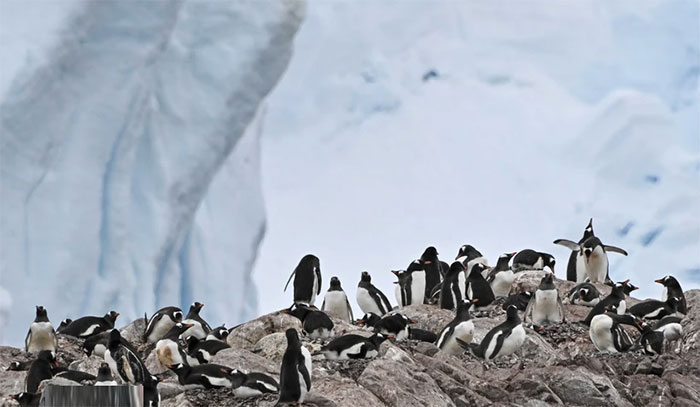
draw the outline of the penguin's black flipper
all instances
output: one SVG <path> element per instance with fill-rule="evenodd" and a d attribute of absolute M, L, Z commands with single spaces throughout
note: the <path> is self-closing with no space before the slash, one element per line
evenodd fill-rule
<path fill-rule="evenodd" d="M 557 239 L 552 243 L 564 246 L 572 250 L 573 251 L 579 251 L 581 246 L 577 243 L 567 239 Z"/>
<path fill-rule="evenodd" d="M 291 274 L 287 282 L 283 291 L 286 292 L 286 288 L 287 289 L 289 284 L 294 276 L 296 271 L 296 268 Z M 320 283 L 319 286 L 320 288 Z"/>
<path fill-rule="evenodd" d="M 624 249 L 619 248 L 615 246 L 605 245 L 603 245 L 604 248 L 606 252 L 612 252 L 624 255 L 625 256 L 629 255 L 628 254 Z"/>
<path fill-rule="evenodd" d="M 302 376 L 305 382 L 307 389 L 307 391 L 310 391 L 311 387 L 311 380 L 310 376 L 303 359 L 299 359 L 298 367 L 297 367 L 299 372 Z"/>
<path fill-rule="evenodd" d="M 388 299 L 384 294 L 384 293 L 379 290 L 377 290 L 377 293 L 385 307 L 386 307 L 386 312 L 388 312 L 392 310 L 393 308 L 390 303 Z"/>
<path fill-rule="evenodd" d="M 349 303 L 349 301 L 346 294 L 346 304 L 347 308 L 349 311 L 350 322 L 354 321 L 354 317 L 353 313 L 352 308 Z M 324 301 L 325 303 L 325 300 Z"/>
<path fill-rule="evenodd" d="M 318 282 L 317 286 L 317 290 L 316 295 L 319 295 L 321 291 L 322 283 L 322 279 L 320 267 L 314 267 L 314 271 L 315 271 Z"/>
<path fill-rule="evenodd" d="M 455 338 L 457 342 L 463 349 L 472 353 L 472 354 L 476 354 L 475 350 L 480 345 L 472 343 L 468 343 L 464 341 L 458 337 L 455 337 Z"/>

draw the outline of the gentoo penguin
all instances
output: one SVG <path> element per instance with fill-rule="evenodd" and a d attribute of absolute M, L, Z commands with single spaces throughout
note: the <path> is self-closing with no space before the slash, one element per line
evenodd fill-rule
<path fill-rule="evenodd" d="M 467 276 L 475 263 L 480 263 L 488 267 L 488 260 L 482 255 L 483 254 L 471 245 L 465 245 L 461 246 L 455 259 L 461 261 L 465 268 Z M 488 277 L 485 273 L 484 278 Z"/>
<path fill-rule="evenodd" d="M 222 325 L 220 326 L 212 329 L 207 335 L 205 339 L 206 341 L 213 340 L 223 341 L 225 342 L 229 334 L 229 330 L 224 326 L 226 325 Z"/>
<path fill-rule="evenodd" d="M 545 267 L 548 267 L 554 274 L 555 258 L 550 254 L 536 251 L 529 249 L 525 249 L 518 252 L 513 258 L 511 267 L 514 272 L 533 270 L 541 270 Z"/>
<path fill-rule="evenodd" d="M 474 327 L 471 319 L 469 310 L 472 304 L 478 300 L 463 299 L 459 302 L 457 307 L 456 316 L 440 333 L 437 340 L 436 345 L 440 350 L 449 354 L 459 354 L 463 352 L 462 348 L 456 340 L 457 337 L 465 343 L 471 343 L 473 336 L 473 331 Z"/>
<path fill-rule="evenodd" d="M 495 267 L 491 269 L 488 275 L 487 280 L 491 286 L 493 292 L 496 297 L 506 297 L 510 292 L 515 277 L 515 273 L 511 269 L 509 265 L 510 259 L 517 253 L 515 252 L 503 254 L 500 256 Z"/>
<path fill-rule="evenodd" d="M 224 366 L 216 364 L 206 364 L 195 366 L 190 366 L 180 363 L 168 367 L 177 374 L 179 383 L 189 389 L 196 388 L 203 388 L 208 389 L 230 387 L 232 386 L 232 378 L 227 374 L 228 368 Z"/>
<path fill-rule="evenodd" d="M 202 341 L 191 335 L 190 337 L 186 338 L 187 348 L 187 364 L 191 366 L 196 366 L 194 365 L 209 363 L 215 354 L 224 349 L 231 348 L 226 342 L 215 339 L 206 340 Z"/>
<path fill-rule="evenodd" d="M 287 348 L 283 356 L 280 373 L 280 395 L 278 403 L 300 404 L 304 402 L 307 392 L 310 391 L 312 385 L 311 378 L 311 359 L 310 354 L 306 348 L 301 345 L 297 331 L 291 327 L 285 332 L 287 340 Z"/>
<path fill-rule="evenodd" d="M 463 264 L 458 261 L 453 262 L 443 280 L 440 295 L 439 304 L 441 309 L 448 309 L 450 310 L 455 309 L 455 305 L 463 298 L 464 294 L 463 289 L 459 283 L 459 278 L 460 274 L 463 274 L 464 268 Z"/>
<path fill-rule="evenodd" d="M 565 312 L 557 289 L 554 284 L 554 273 L 547 273 L 542 279 L 538 287 L 530 301 L 524 315 L 525 321 L 531 316 L 532 323 L 536 326 L 541 326 L 551 324 L 556 324 L 565 321 Z"/>
<path fill-rule="evenodd" d="M 53 373 L 53 377 L 60 377 L 74 382 L 81 383 L 87 381 L 92 381 L 96 380 L 96 376 L 85 372 L 60 367 L 58 368 L 54 368 Z"/>
<path fill-rule="evenodd" d="M 682 318 L 673 315 L 669 315 L 662 318 L 653 326 L 653 330 L 661 333 L 664 335 L 665 343 L 669 344 L 674 342 L 681 338 L 683 333 L 683 329 L 681 323 Z"/>
<path fill-rule="evenodd" d="M 294 278 L 294 302 L 298 302 L 307 304 L 314 305 L 316 297 L 320 292 L 322 284 L 322 278 L 319 257 L 309 254 L 302 258 L 297 266 L 290 276 L 284 290 L 285 292 L 293 276 Z"/>
<path fill-rule="evenodd" d="M 613 246 L 603 244 L 597 236 L 591 236 L 580 244 L 574 242 L 566 239 L 559 239 L 554 241 L 554 244 L 558 244 L 567 247 L 573 251 L 578 252 L 577 265 L 580 261 L 584 265 L 585 272 L 583 276 L 578 273 L 576 282 L 579 283 L 586 281 L 593 282 L 605 282 L 608 278 L 609 260 L 608 262 L 607 252 L 614 252 L 627 256 L 627 252 L 620 248 Z"/>
<path fill-rule="evenodd" d="M 664 287 L 661 298 L 662 301 L 666 301 L 669 297 L 674 297 L 679 298 L 679 302 L 677 311 L 683 314 L 687 314 L 687 305 L 685 296 L 681 287 L 679 283 L 675 277 L 669 275 L 655 281 L 655 282 L 663 285 Z"/>
<path fill-rule="evenodd" d="M 113 378 L 109 365 L 106 362 L 102 362 L 99 368 L 98 372 L 94 386 L 115 386 L 119 383 Z"/>
<path fill-rule="evenodd" d="M 68 326 L 63 329 L 60 333 L 81 338 L 85 338 L 114 328 L 114 325 L 119 314 L 115 311 L 111 311 L 102 317 L 90 316 L 80 318 L 71 322 Z"/>
<path fill-rule="evenodd" d="M 419 260 L 421 261 L 425 275 L 425 303 L 429 303 L 433 291 L 440 283 L 442 278 L 441 265 L 436 247 L 431 246 L 426 248 Z"/>
<path fill-rule="evenodd" d="M 507 310 L 509 306 L 514 305 L 520 311 L 525 311 L 529 302 L 532 297 L 533 293 L 529 291 L 525 291 L 517 294 L 513 294 L 507 297 L 502 307 L 503 310 Z"/>
<path fill-rule="evenodd" d="M 664 336 L 663 332 L 655 331 L 649 323 L 641 321 L 640 326 L 641 335 L 639 339 L 639 343 L 645 354 L 650 355 L 659 355 L 663 353 L 664 343 Z"/>
<path fill-rule="evenodd" d="M 109 339 L 112 331 L 106 331 L 99 334 L 93 335 L 89 337 L 84 341 L 82 347 L 88 357 L 94 354 L 100 357 L 104 358 L 104 354 L 106 350 L 109 343 Z M 136 349 L 125 339 L 122 336 L 120 339 L 122 344 L 130 349 L 132 352 L 137 353 Z"/>
<path fill-rule="evenodd" d="M 409 325 L 418 322 L 399 313 L 395 313 L 390 315 L 389 315 L 382 318 L 373 325 L 374 331 L 382 334 L 386 336 L 394 336 L 398 342 L 409 338 Z"/>
<path fill-rule="evenodd" d="M 592 284 L 587 282 L 578 284 L 571 289 L 567 294 L 568 299 L 571 304 L 592 307 L 596 305 L 600 300 L 600 293 L 596 287 Z"/>
<path fill-rule="evenodd" d="M 9 398 L 19 403 L 19 406 L 29 406 L 31 407 L 38 406 L 41 398 L 41 393 L 36 393 L 22 392 L 17 394 L 9 395 Z"/>
<path fill-rule="evenodd" d="M 567 265 L 567 280 L 579 283 L 583 282 L 585 279 L 585 272 L 586 266 L 582 256 L 578 256 L 578 251 L 572 250 Z M 584 230 L 582 238 L 578 241 L 578 245 L 580 245 L 590 237 L 594 236 L 594 233 L 592 223 L 592 217 Z M 567 240 L 565 239 L 559 239 L 554 242 L 556 244 L 562 244 L 556 242 Z"/>
<path fill-rule="evenodd" d="M 475 309 L 489 306 L 495 299 L 495 297 L 490 285 L 483 276 L 486 266 L 480 263 L 474 264 L 467 280 L 466 298 L 477 299 L 478 303 L 476 304 Z"/>
<path fill-rule="evenodd" d="M 26 377 L 26 392 L 32 393 L 36 393 L 41 382 L 47 379 L 51 379 L 53 376 L 52 366 L 56 367 L 58 364 L 52 351 L 44 350 L 39 352 L 36 360 L 31 365 Z"/>
<path fill-rule="evenodd" d="M 152 315 L 148 321 L 145 336 L 147 343 L 155 343 L 168 333 L 177 322 L 181 322 L 183 317 L 183 313 L 181 309 L 177 307 L 170 306 L 162 308 Z"/>
<path fill-rule="evenodd" d="M 165 379 L 154 375 L 148 374 L 145 379 L 143 385 L 143 391 L 144 407 L 157 407 L 160 405 L 161 397 L 157 389 L 159 383 Z"/>
<path fill-rule="evenodd" d="M 638 289 L 640 287 L 635 286 L 628 281 L 630 280 L 627 280 L 622 283 L 624 287 L 623 288 L 625 295 L 630 296 L 631 292 L 632 292 Z M 612 287 L 616 286 L 615 285 L 614 283 L 610 282 L 606 283 L 606 284 Z"/>
<path fill-rule="evenodd" d="M 63 329 L 65 329 L 73 320 L 69 318 L 62 320 L 59 325 L 57 329 L 56 327 L 56 332 L 59 333 L 63 333 Z"/>
<path fill-rule="evenodd" d="M 104 359 L 108 364 L 114 376 L 120 377 L 123 382 L 132 384 L 143 383 L 145 377 L 148 373 L 144 363 L 138 355 L 122 343 L 122 339 L 119 330 L 113 329 L 110 333 L 110 339 L 107 349 L 104 354 Z"/>
<path fill-rule="evenodd" d="M 624 324 L 639 327 L 636 318 L 629 314 L 620 315 L 613 312 L 604 312 L 593 317 L 590 323 L 589 335 L 596 349 L 601 352 L 616 353 L 627 351 L 632 347 L 633 343 L 629 336 L 622 326 Z M 613 308 L 605 306 L 606 311 Z"/>
<path fill-rule="evenodd" d="M 415 340 L 424 342 L 435 343 L 439 337 L 435 333 L 425 330 L 408 326 L 408 339 Z"/>
<path fill-rule="evenodd" d="M 392 270 L 399 280 L 396 283 L 395 294 L 399 307 L 418 304 L 423 304 L 425 299 L 425 271 L 420 260 L 414 260 L 405 271 L 399 270 L 400 271 Z"/>
<path fill-rule="evenodd" d="M 10 363 L 6 369 L 6 371 L 26 371 L 30 368 L 31 364 L 33 361 L 29 360 L 31 361 L 14 361 Z"/>
<path fill-rule="evenodd" d="M 330 286 L 325 295 L 321 310 L 329 314 L 346 322 L 352 322 L 354 319 L 351 306 L 350 305 L 346 294 L 342 289 L 340 280 L 335 276 L 333 276 L 330 281 Z"/>
<path fill-rule="evenodd" d="M 526 333 L 524 329 L 516 307 L 511 305 L 507 310 L 507 318 L 503 323 L 495 327 L 488 332 L 480 344 L 467 343 L 456 337 L 457 342 L 466 350 L 470 350 L 475 356 L 482 358 L 487 361 L 493 360 L 499 357 L 509 355 L 519 350 L 526 338 Z"/>
<path fill-rule="evenodd" d="M 305 304 L 299 303 L 294 303 L 290 308 L 282 311 L 284 313 L 292 315 L 299 319 L 302 322 L 303 332 L 312 339 L 323 338 L 327 338 L 331 335 L 334 325 L 332 321 L 325 312 L 312 308 Z"/>
<path fill-rule="evenodd" d="M 366 314 L 373 313 L 381 316 L 392 310 L 392 307 L 385 295 L 371 283 L 371 275 L 365 271 L 361 273 L 361 278 L 356 293 L 356 300 L 361 310 Z"/>
<path fill-rule="evenodd" d="M 627 309 L 625 298 L 625 287 L 629 280 L 627 281 L 615 284 L 610 294 L 598 302 L 591 310 L 585 319 L 580 322 L 586 325 L 590 325 L 592 319 L 597 315 L 605 313 L 605 308 L 615 309 L 619 315 L 625 314 Z"/>
<path fill-rule="evenodd" d="M 647 319 L 660 319 L 667 315 L 674 315 L 680 302 L 679 298 L 673 297 L 669 297 L 666 301 L 650 300 L 633 305 L 629 309 L 629 313 L 630 313 L 640 318 Z"/>
<path fill-rule="evenodd" d="M 332 360 L 357 359 L 369 359 L 377 356 L 381 343 L 385 341 L 389 336 L 377 332 L 369 337 L 353 334 L 344 335 L 334 339 L 327 345 L 323 347 L 321 351 L 327 359 Z"/>
<path fill-rule="evenodd" d="M 183 333 L 183 337 L 194 336 L 200 339 L 204 339 L 211 330 L 210 326 L 199 314 L 204 305 L 203 303 L 196 302 L 191 305 L 188 313 L 185 318 L 182 322 L 185 324 L 190 324 L 192 325 L 188 330 Z"/>
<path fill-rule="evenodd" d="M 232 390 L 236 398 L 245 398 L 258 396 L 267 393 L 277 393 L 279 390 L 279 385 L 275 379 L 265 374 L 253 372 L 248 373 L 240 371 L 236 369 L 230 369 L 226 368 L 225 372 L 231 378 L 232 384 Z"/>
<path fill-rule="evenodd" d="M 381 321 L 381 317 L 376 314 L 372 313 L 367 313 L 360 319 L 356 321 L 356 325 L 362 326 L 373 327 L 380 319 Z"/>
<path fill-rule="evenodd" d="M 25 351 L 33 353 L 37 353 L 44 350 L 55 352 L 57 348 L 58 344 L 56 333 L 48 318 L 46 309 L 42 306 L 36 306 L 36 316 L 28 331 L 25 341 Z"/>
<path fill-rule="evenodd" d="M 155 348 L 156 356 L 156 360 L 159 367 L 165 367 L 182 363 L 187 363 L 187 354 L 179 342 L 179 337 L 191 328 L 193 324 L 178 322 L 163 338 L 158 341 Z"/>

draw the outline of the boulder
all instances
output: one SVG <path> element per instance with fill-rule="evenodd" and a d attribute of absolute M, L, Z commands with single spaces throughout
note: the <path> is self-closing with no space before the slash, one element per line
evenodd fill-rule
<path fill-rule="evenodd" d="M 265 336 L 273 333 L 284 332 L 289 328 L 293 328 L 298 330 L 300 334 L 302 329 L 301 322 L 296 318 L 290 315 L 279 312 L 264 315 L 257 319 L 237 326 L 232 329 L 227 338 L 227 343 L 233 348 L 239 348 L 248 350 L 252 350 L 257 342 Z"/>
<path fill-rule="evenodd" d="M 280 365 L 273 361 L 251 352 L 243 349 L 230 348 L 218 352 L 212 359 L 211 363 L 214 363 L 241 370 L 246 370 L 250 372 L 259 372 L 268 374 L 277 377 L 279 377 Z"/>
<path fill-rule="evenodd" d="M 264 358 L 272 361 L 279 365 L 281 364 L 282 358 L 287 346 L 287 342 L 285 334 L 281 332 L 277 332 L 265 336 L 258 341 L 253 348 L 252 352 Z"/>
<path fill-rule="evenodd" d="M 147 320 L 143 318 L 140 318 L 126 325 L 119 329 L 121 336 L 134 346 L 136 348 L 138 348 L 145 344 L 144 335 L 146 330 Z"/>

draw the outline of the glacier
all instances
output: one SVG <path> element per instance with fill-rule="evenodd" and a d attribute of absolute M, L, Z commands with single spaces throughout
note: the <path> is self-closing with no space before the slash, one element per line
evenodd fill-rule
<path fill-rule="evenodd" d="M 46 305 L 53 320 L 89 314 L 99 315 L 116 308 L 126 322 L 164 305 L 188 306 L 194 299 L 207 303 L 203 314 L 213 323 L 235 323 L 253 316 L 258 302 L 250 274 L 266 224 L 259 177 L 260 139 L 265 112 L 264 101 L 286 67 L 292 53 L 292 41 L 305 13 L 303 1 L 274 2 L 263 7 L 251 2 L 108 2 L 67 2 L 59 16 L 43 21 L 21 20 L 42 33 L 5 48 L 2 56 L 13 61 L 3 73 L 0 151 L 0 288 L 1 322 L 6 319 L 0 340 L 19 344 L 34 313 L 34 304 Z M 42 3 L 3 2 L 3 32 L 20 23 L 4 24 L 15 12 L 41 16 Z"/>

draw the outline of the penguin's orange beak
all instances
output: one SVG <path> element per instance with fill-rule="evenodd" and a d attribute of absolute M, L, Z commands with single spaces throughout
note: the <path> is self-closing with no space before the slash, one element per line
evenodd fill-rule
<path fill-rule="evenodd" d="M 393 335 L 389 335 L 388 334 L 387 339 L 392 340 L 396 337 Z"/>
<path fill-rule="evenodd" d="M 415 324 L 419 322 L 418 321 L 414 319 L 410 319 L 409 321 L 411 324 Z"/>
<path fill-rule="evenodd" d="M 11 400 L 15 400 L 17 399 L 16 397 L 18 396 L 14 395 L 10 395 L 7 397 Z"/>
<path fill-rule="evenodd" d="M 280 313 L 287 314 L 289 314 L 289 310 L 288 309 L 284 309 L 280 311 Z"/>
<path fill-rule="evenodd" d="M 471 301 L 472 305 L 473 304 L 478 302 L 480 300 L 477 298 L 473 299 Z"/>
<path fill-rule="evenodd" d="M 366 321 L 362 320 L 358 320 L 357 322 L 356 320 L 356 325 L 362 326 L 366 324 Z"/>
<path fill-rule="evenodd" d="M 423 264 L 432 264 L 432 262 L 428 260 L 424 261 L 423 260 Z"/>
<path fill-rule="evenodd" d="M 399 271 L 395 270 L 391 270 L 392 273 L 398 277 L 399 273 Z"/>
<path fill-rule="evenodd" d="M 663 280 L 662 279 L 658 279 L 653 281 L 656 283 L 663 284 Z"/>

